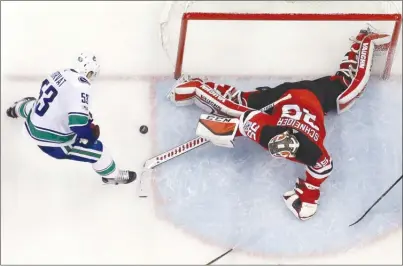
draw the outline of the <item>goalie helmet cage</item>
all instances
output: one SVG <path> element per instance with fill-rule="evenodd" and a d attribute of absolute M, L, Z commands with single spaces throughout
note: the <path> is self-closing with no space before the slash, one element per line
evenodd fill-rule
<path fill-rule="evenodd" d="M 377 9 L 359 9 L 365 2 L 358 3 L 356 9 L 352 8 L 348 8 L 349 2 L 344 2 L 347 6 L 347 11 L 352 9 L 355 13 L 320 13 L 329 11 L 329 7 L 324 9 L 318 6 L 331 5 L 325 1 L 317 1 L 323 3 L 309 3 L 313 1 L 304 1 L 304 3 L 297 3 L 290 1 L 274 1 L 277 5 L 281 2 L 280 6 L 285 7 L 280 10 L 273 8 L 277 13 L 250 12 L 250 8 L 246 8 L 248 12 L 237 12 L 240 10 L 225 12 L 205 12 L 205 8 L 200 8 L 203 12 L 193 12 L 193 10 L 199 11 L 199 8 L 195 8 L 191 9 L 193 2 L 182 2 L 182 13 L 174 14 L 181 19 L 180 24 L 179 36 L 166 36 L 164 29 L 172 18 L 171 10 L 173 5 L 178 5 L 179 1 L 168 4 L 170 5 L 168 13 L 164 16 L 160 25 L 162 46 L 172 61 L 172 55 L 168 54 L 167 45 L 167 39 L 175 37 L 178 39 L 176 58 L 174 65 L 174 78 L 177 79 L 182 75 L 182 71 L 188 30 L 189 30 L 189 21 L 283 21 L 314 21 L 318 22 L 331 21 L 352 21 L 373 22 L 378 21 L 394 23 L 393 30 L 387 33 L 391 35 L 391 39 L 386 56 L 386 60 L 380 76 L 384 79 L 388 79 L 390 75 L 393 61 L 400 34 L 402 18 L 400 9 L 395 7 L 392 1 L 373 1 L 372 3 Z M 300 14 L 298 8 L 294 8 L 291 13 L 280 13 L 284 11 L 287 12 L 286 6 L 300 6 L 302 5 L 311 5 L 310 11 L 319 12 L 317 13 L 304 13 L 304 9 Z M 369 10 L 374 13 L 359 13 L 363 10 Z M 221 2 L 220 5 L 225 6 L 225 3 Z M 219 10 L 225 10 L 225 7 Z M 267 5 L 272 3 L 265 3 Z"/>

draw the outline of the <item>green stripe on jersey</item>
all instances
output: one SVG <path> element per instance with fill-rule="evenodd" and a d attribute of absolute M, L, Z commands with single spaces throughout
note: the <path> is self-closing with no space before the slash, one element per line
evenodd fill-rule
<path fill-rule="evenodd" d="M 72 133 L 68 135 L 62 133 L 58 133 L 53 131 L 51 132 L 44 129 L 40 129 L 35 126 L 32 122 L 30 118 L 30 114 L 29 114 L 26 120 L 26 124 L 29 130 L 29 134 L 34 138 L 40 141 L 44 141 L 56 143 L 65 143 L 70 141 L 74 139 L 75 133 Z"/>
<path fill-rule="evenodd" d="M 69 121 L 69 125 L 70 127 L 75 126 L 82 126 L 87 124 L 89 119 L 87 115 L 74 114 L 70 114 L 68 115 Z"/>
<path fill-rule="evenodd" d="M 73 149 L 68 153 L 74 153 L 82 155 L 85 155 L 91 157 L 95 160 L 96 160 L 100 159 L 101 155 L 102 154 L 97 154 L 97 153 L 86 150 L 84 150 L 79 147 L 73 147 Z"/>
<path fill-rule="evenodd" d="M 26 118 L 27 118 L 28 114 L 26 112 L 25 108 L 28 103 L 33 102 L 31 101 L 27 101 L 23 103 L 22 103 L 19 108 L 18 111 L 18 113 L 21 117 Z"/>

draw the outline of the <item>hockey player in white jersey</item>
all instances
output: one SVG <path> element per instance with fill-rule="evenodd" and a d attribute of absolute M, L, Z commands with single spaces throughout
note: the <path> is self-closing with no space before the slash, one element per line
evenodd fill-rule
<path fill-rule="evenodd" d="M 12 118 L 24 118 L 26 130 L 42 151 L 56 159 L 66 159 L 90 163 L 97 174 L 101 175 L 103 183 L 112 184 L 126 184 L 136 180 L 136 172 L 118 169 L 113 159 L 99 138 L 100 132 L 99 126 L 94 124 L 92 116 L 89 110 L 91 99 L 90 95 L 91 81 L 97 77 L 100 67 L 94 54 L 81 53 L 77 59 L 77 66 L 73 69 L 68 69 L 57 71 L 46 78 L 42 83 L 38 99 L 28 97 L 16 102 L 7 111 L 7 115 Z"/>

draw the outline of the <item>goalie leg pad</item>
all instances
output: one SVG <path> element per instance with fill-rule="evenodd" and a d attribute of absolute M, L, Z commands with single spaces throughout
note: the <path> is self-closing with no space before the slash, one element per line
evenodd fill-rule
<path fill-rule="evenodd" d="M 199 119 L 196 131 L 196 135 L 207 139 L 215 145 L 230 148 L 234 147 L 233 141 L 238 131 L 239 119 L 235 118 L 228 118 L 212 115 L 202 114 Z"/>
<path fill-rule="evenodd" d="M 181 80 L 176 84 L 174 86 L 167 96 L 169 100 L 175 104 L 177 106 L 185 106 L 190 105 L 194 103 L 196 94 L 196 90 L 201 86 L 202 82 L 201 80 L 197 79 L 193 80 L 189 81 L 185 80 Z"/>
<path fill-rule="evenodd" d="M 385 34 L 379 34 L 371 33 L 364 37 L 360 45 L 357 63 L 355 66 L 355 75 L 352 75 L 351 68 L 350 70 L 344 69 L 339 69 L 352 79 L 348 86 L 346 90 L 338 96 L 336 102 L 338 115 L 349 109 L 362 94 L 365 91 L 367 83 L 369 79 L 371 70 L 374 53 L 376 46 L 381 46 L 388 43 L 390 40 L 390 36 Z"/>
<path fill-rule="evenodd" d="M 246 111 L 251 110 L 245 106 L 236 103 L 228 99 L 221 95 L 219 91 L 212 88 L 206 84 L 202 84 L 196 91 L 195 104 L 202 109 L 212 114 L 218 114 L 233 117 L 239 117 Z"/>
<path fill-rule="evenodd" d="M 177 106 L 185 106 L 193 104 L 193 103 L 203 110 L 212 114 L 219 114 L 234 117 L 239 117 L 241 114 L 249 109 L 241 104 L 238 104 L 227 98 L 230 97 L 240 98 L 240 92 L 234 89 L 234 88 L 225 84 L 226 92 L 231 92 L 235 91 L 233 95 L 226 94 L 224 97 L 219 89 L 221 87 L 216 84 L 211 82 L 206 83 L 200 79 L 190 79 L 192 80 L 181 79 L 172 89 L 166 97 Z"/>

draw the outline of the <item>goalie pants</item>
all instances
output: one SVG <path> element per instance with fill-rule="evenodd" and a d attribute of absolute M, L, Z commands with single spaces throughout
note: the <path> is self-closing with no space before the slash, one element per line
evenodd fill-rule
<path fill-rule="evenodd" d="M 318 99 L 325 114 L 329 112 L 329 111 L 336 110 L 336 99 L 346 88 L 344 84 L 340 81 L 339 76 L 326 76 L 315 80 L 306 80 L 295 82 L 287 82 L 279 85 L 273 88 L 267 87 L 259 87 L 254 91 L 241 93 L 242 95 L 247 101 L 247 106 L 254 109 L 260 109 L 277 100 L 290 89 L 303 89 L 311 91 Z"/>

